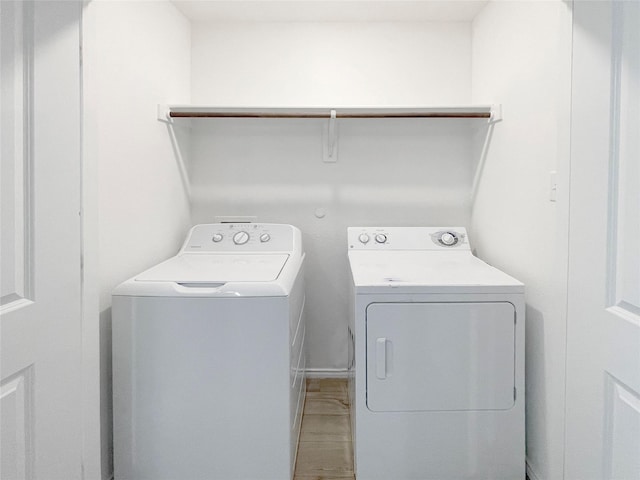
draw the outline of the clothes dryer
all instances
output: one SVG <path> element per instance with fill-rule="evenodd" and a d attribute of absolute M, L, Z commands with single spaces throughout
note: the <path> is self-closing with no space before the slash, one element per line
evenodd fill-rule
<path fill-rule="evenodd" d="M 352 228 L 348 229 L 348 255 L 351 272 L 350 359 L 349 389 L 356 478 L 360 480 L 514 480 L 525 478 L 524 369 L 524 286 L 519 281 L 481 261 L 472 254 L 465 229 L 412 227 L 398 228 Z"/>
<path fill-rule="evenodd" d="M 178 255 L 122 283 L 113 293 L 113 392 L 115 480 L 159 480 L 163 479 L 216 480 L 279 480 L 292 478 L 305 396 L 305 346 L 303 254 L 300 230 L 289 225 L 265 224 L 206 224 L 193 227 Z"/>

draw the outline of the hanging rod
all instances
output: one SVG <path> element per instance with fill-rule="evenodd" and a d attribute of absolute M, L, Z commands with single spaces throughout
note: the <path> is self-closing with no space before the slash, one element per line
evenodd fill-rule
<path fill-rule="evenodd" d="M 158 119 L 164 121 L 181 118 L 263 118 L 286 119 L 330 119 L 334 110 L 334 118 L 343 119 L 408 118 L 458 118 L 500 120 L 500 105 L 495 106 L 441 107 L 399 108 L 391 107 L 364 107 L 335 109 L 321 108 L 240 108 L 208 107 L 179 105 L 158 105 Z"/>
<path fill-rule="evenodd" d="M 178 112 L 170 111 L 168 115 L 171 118 L 297 118 L 326 119 L 331 118 L 330 113 L 325 114 L 283 113 L 273 113 L 247 112 L 243 113 L 229 112 L 216 112 L 182 111 Z M 438 112 L 376 113 L 341 113 L 337 112 L 335 118 L 352 119 L 381 118 L 491 118 L 491 112 L 462 112 L 458 113 Z"/>

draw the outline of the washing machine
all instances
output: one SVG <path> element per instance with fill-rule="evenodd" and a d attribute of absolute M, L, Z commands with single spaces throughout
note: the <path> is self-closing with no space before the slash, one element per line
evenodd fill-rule
<path fill-rule="evenodd" d="M 114 291 L 112 308 L 114 453 L 115 480 L 284 480 L 293 476 L 305 394 L 304 256 L 300 231 L 291 225 L 257 224 L 205 224 L 192 227 L 178 255 L 120 284 Z"/>
<path fill-rule="evenodd" d="M 519 281 L 483 262 L 472 254 L 466 230 L 460 227 L 437 227 L 367 228 L 353 227 L 348 229 L 348 256 L 352 279 L 351 288 L 349 387 L 356 480 L 525 480 L 524 287 Z"/>

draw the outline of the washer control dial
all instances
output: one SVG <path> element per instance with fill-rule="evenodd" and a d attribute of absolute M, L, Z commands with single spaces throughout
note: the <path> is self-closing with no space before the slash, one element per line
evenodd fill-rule
<path fill-rule="evenodd" d="M 264 243 L 268 242 L 271 238 L 269 234 L 268 233 L 264 233 L 260 236 L 260 240 L 263 244 Z"/>
<path fill-rule="evenodd" d="M 212 241 L 216 243 L 217 243 L 223 240 L 223 235 L 219 233 L 217 233 L 212 236 Z"/>
<path fill-rule="evenodd" d="M 447 232 L 445 232 L 441 234 L 440 239 L 439 239 L 442 244 L 446 246 L 452 246 L 456 244 L 457 244 L 458 240 L 457 236 L 453 233 Z"/>
<path fill-rule="evenodd" d="M 382 244 L 386 243 L 387 239 L 387 235 L 386 234 L 378 233 L 380 234 L 376 234 L 375 239 L 376 242 L 380 244 Z"/>
<path fill-rule="evenodd" d="M 358 236 L 360 243 L 366 244 L 369 242 L 370 238 L 368 234 L 364 233 L 363 233 Z"/>
<path fill-rule="evenodd" d="M 233 240 L 236 245 L 242 245 L 246 244 L 249 240 L 249 234 L 245 231 L 239 231 L 233 236 Z"/>

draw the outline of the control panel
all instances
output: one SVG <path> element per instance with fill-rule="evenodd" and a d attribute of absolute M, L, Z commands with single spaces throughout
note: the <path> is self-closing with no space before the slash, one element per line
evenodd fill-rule
<path fill-rule="evenodd" d="M 295 236 L 293 227 L 289 225 L 279 224 L 245 223 L 219 223 L 197 225 L 193 227 L 181 251 L 193 253 L 198 252 L 217 253 L 226 252 L 230 253 L 243 252 L 256 252 L 293 251 Z"/>
<path fill-rule="evenodd" d="M 348 249 L 361 250 L 470 250 L 466 229 L 462 227 L 348 227 Z"/>

